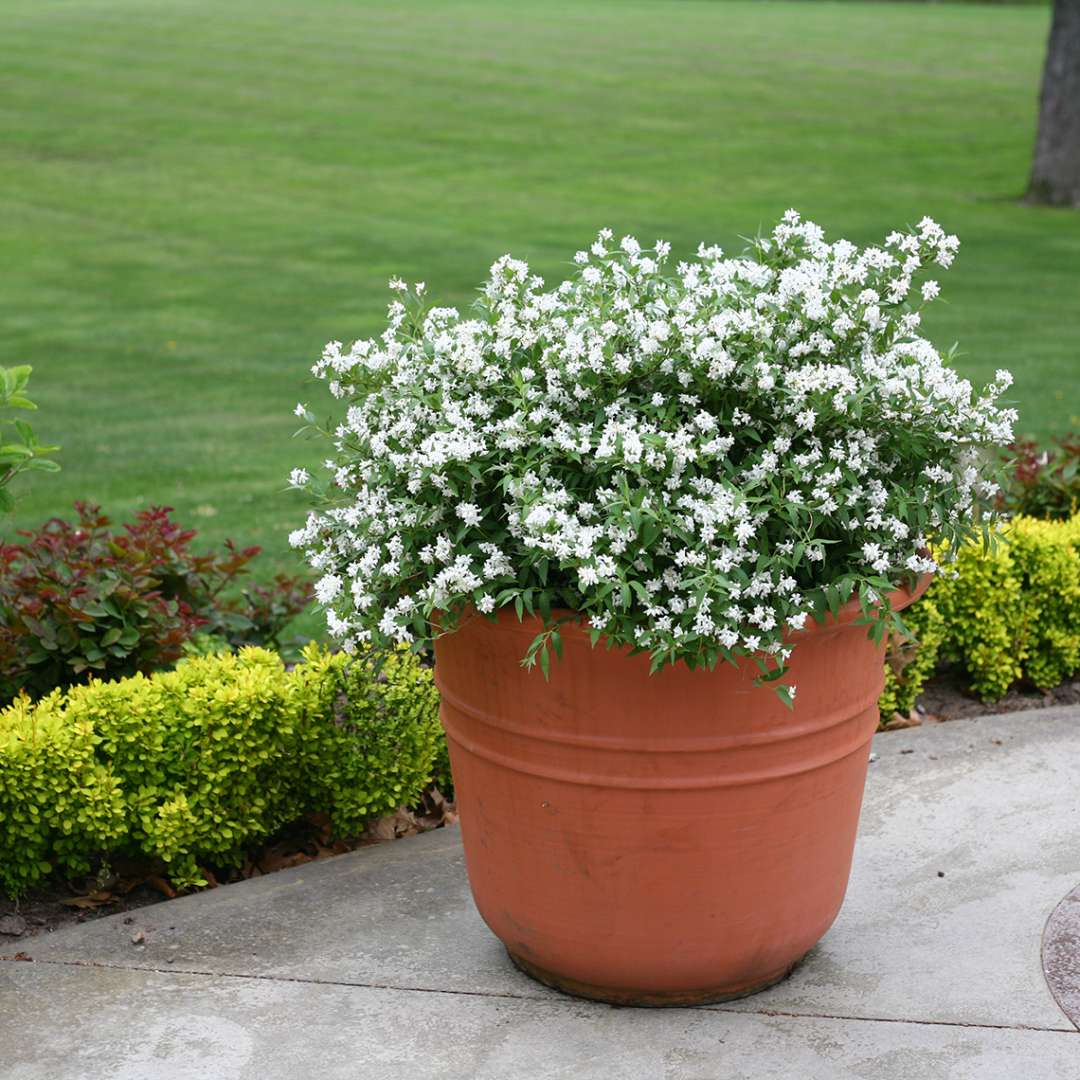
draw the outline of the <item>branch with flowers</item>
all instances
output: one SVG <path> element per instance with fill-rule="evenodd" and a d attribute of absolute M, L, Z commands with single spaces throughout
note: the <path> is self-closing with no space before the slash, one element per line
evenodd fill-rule
<path fill-rule="evenodd" d="M 1002 370 L 987 389 L 977 392 L 919 332 L 922 306 L 939 295 L 936 281 L 914 281 L 929 266 L 949 267 L 959 243 L 929 219 L 863 250 L 844 240 L 828 244 L 820 228 L 793 211 L 738 258 L 706 245 L 671 273 L 666 242 L 648 249 L 603 229 L 589 250 L 576 253 L 574 275 L 551 289 L 519 259 L 497 259 L 474 311 L 425 305 L 422 287 L 394 281 L 386 331 L 374 339 L 329 344 L 313 370 L 339 404 L 339 421 L 320 428 L 307 405 L 296 409 L 332 446 L 322 477 L 294 470 L 292 484 L 315 492 L 318 505 L 290 538 L 320 577 L 315 589 L 332 633 L 346 647 L 427 641 L 468 611 L 540 613 L 546 628 L 524 660 L 548 666 L 547 650 L 569 612 L 613 645 L 651 653 L 654 668 L 681 662 L 696 668 L 752 656 L 766 681 L 780 680 L 804 623 L 856 597 L 874 637 L 900 621 L 879 599 L 898 585 L 941 570 L 930 549 L 951 551 L 988 530 L 987 504 L 997 492 L 993 448 L 1010 442 L 1015 413 L 998 402 L 1012 379 Z M 796 688 L 778 686 L 789 703 Z"/>

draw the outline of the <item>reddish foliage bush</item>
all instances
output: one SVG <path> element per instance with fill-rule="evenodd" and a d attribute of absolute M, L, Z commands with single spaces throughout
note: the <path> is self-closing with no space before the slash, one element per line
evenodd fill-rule
<path fill-rule="evenodd" d="M 1013 443 L 1005 460 L 1013 464 L 1010 480 L 999 498 L 999 507 L 1012 515 L 1024 515 L 1042 519 L 1063 520 L 1080 511 L 1080 435 L 1073 434 L 1057 439 L 1055 447 L 1041 448 L 1033 439 Z"/>
<path fill-rule="evenodd" d="M 119 532 L 112 532 L 110 520 L 95 506 L 77 502 L 77 525 L 54 517 L 37 531 L 21 531 L 24 542 L 0 545 L 0 700 L 9 700 L 22 689 L 34 697 L 93 677 L 114 678 L 166 668 L 182 656 L 186 644 L 196 633 L 211 633 L 232 643 L 274 644 L 284 625 L 306 605 L 310 596 L 306 583 L 281 574 L 272 586 L 259 586 L 235 596 L 228 592 L 261 549 L 257 547 L 237 548 L 230 540 L 220 552 L 196 553 L 189 549 L 195 530 L 185 530 L 170 518 L 171 508 L 157 507 L 141 512 Z"/>

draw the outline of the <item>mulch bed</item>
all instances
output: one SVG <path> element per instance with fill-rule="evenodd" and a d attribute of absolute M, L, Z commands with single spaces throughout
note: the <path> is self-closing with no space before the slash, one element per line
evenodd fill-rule
<path fill-rule="evenodd" d="M 1015 687 L 996 702 L 986 703 L 971 693 L 958 670 L 946 667 L 941 669 L 927 682 L 912 714 L 908 717 L 897 716 L 885 726 L 885 730 L 893 730 L 932 723 L 994 715 L 1065 705 L 1080 705 L 1080 678 L 1069 679 L 1053 690 L 1044 692 L 1032 687 Z"/>
<path fill-rule="evenodd" d="M 0 959 L 19 959 L 20 943 L 34 936 L 117 913 L 129 912 L 178 896 L 163 874 L 164 866 L 113 860 L 108 875 L 58 882 L 15 901 L 0 898 Z M 329 820 L 323 815 L 313 815 L 285 830 L 263 846 L 248 854 L 242 867 L 225 870 L 202 869 L 210 889 L 370 846 L 443 827 L 457 821 L 455 806 L 433 786 L 424 793 L 418 806 L 372 821 L 360 836 L 344 840 L 331 837 Z"/>

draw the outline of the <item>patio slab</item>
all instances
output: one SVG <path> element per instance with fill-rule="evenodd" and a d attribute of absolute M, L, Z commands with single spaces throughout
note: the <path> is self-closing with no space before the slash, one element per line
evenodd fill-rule
<path fill-rule="evenodd" d="M 711 1080 L 1011 1080 L 1076 1080 L 1080 1033 L 777 1016 L 692 1009 L 638 1010 L 575 1003 L 566 998 L 520 999 L 256 979 L 21 963 L 15 973 L 0 974 L 0 994 L 20 994 L 27 1009 L 48 1000 L 53 1020 L 4 1026 L 2 1076 L 7 1080 L 196 1080 L 291 1078 L 298 1080 Z"/>
<path fill-rule="evenodd" d="M 0 1076 L 14 1080 L 102 1077 L 364 1077 L 605 1078 L 836 1080 L 845 1077 L 1003 1078 L 1080 1077 L 1080 1033 L 1058 1005 L 1043 976 L 1040 948 L 1046 918 L 1080 881 L 1080 709 L 1061 708 L 889 733 L 876 739 L 848 900 L 832 930 L 787 981 L 750 999 L 701 1009 L 629 1010 L 573 1001 L 534 983 L 515 969 L 472 908 L 455 828 L 356 852 L 19 943 L 34 962 L 0 960 Z"/>

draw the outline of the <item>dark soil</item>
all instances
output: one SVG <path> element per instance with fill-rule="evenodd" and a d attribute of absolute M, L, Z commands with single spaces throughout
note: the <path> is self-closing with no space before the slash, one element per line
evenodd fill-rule
<path fill-rule="evenodd" d="M 928 681 L 917 702 L 917 713 L 939 721 L 944 721 L 999 714 L 1063 705 L 1080 705 L 1080 677 L 1068 680 L 1053 690 L 1044 692 L 1032 687 L 1019 687 L 1011 689 L 1003 698 L 991 703 L 985 703 L 966 688 L 958 672 L 944 668 Z"/>

